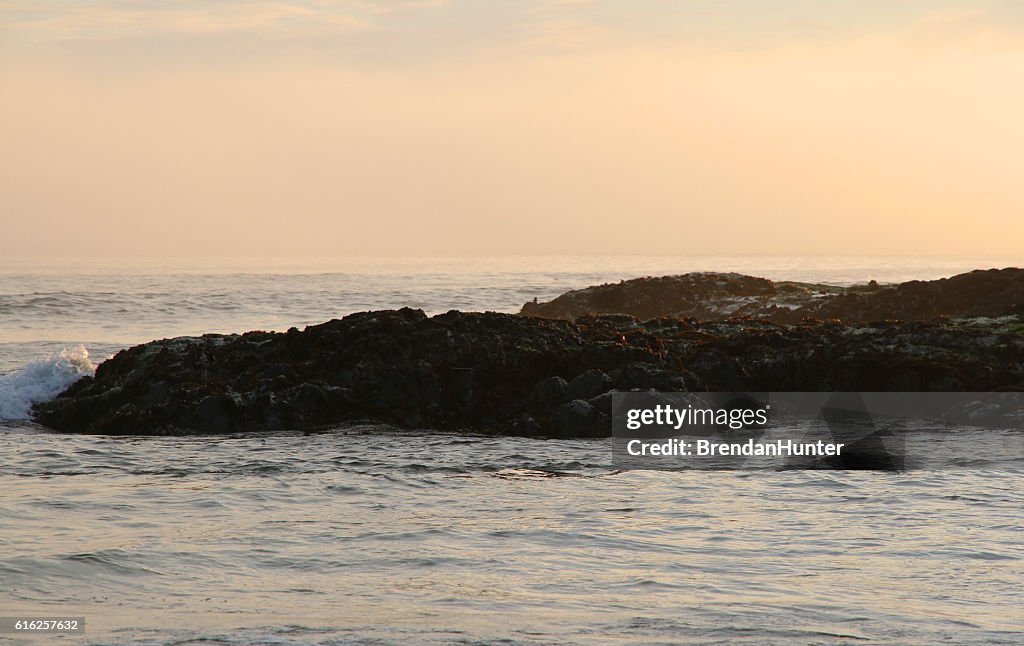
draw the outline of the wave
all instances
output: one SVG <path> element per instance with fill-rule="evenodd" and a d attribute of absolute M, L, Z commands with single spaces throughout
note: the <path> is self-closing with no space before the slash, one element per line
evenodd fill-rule
<path fill-rule="evenodd" d="M 96 369 L 84 344 L 73 348 L 66 348 L 57 353 L 51 353 L 44 357 L 33 361 L 8 373 L 0 375 L 0 420 L 22 420 L 29 419 L 33 404 L 52 399 L 73 383 L 85 376 L 91 376 Z"/>

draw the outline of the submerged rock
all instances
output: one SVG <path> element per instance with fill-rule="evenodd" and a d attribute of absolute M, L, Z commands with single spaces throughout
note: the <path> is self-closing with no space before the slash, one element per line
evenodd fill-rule
<path fill-rule="evenodd" d="M 478 431 L 488 433 L 580 437 L 610 435 L 610 393 L 616 390 L 873 391 L 923 391 L 1024 389 L 1024 320 L 1017 316 L 922 322 L 885 322 L 870 325 L 811 320 L 791 325 L 745 319 L 710 322 L 665 318 L 644 321 L 625 315 L 583 317 L 574 322 L 503 314 L 450 312 L 429 318 L 419 309 L 361 313 L 287 333 L 256 332 L 159 340 L 124 350 L 54 400 L 36 407 L 36 420 L 60 431 L 108 434 L 236 433 L 286 429 L 309 430 L 352 421 L 375 421 L 404 427 Z M 767 290 L 766 281 L 748 284 Z"/>
<path fill-rule="evenodd" d="M 928 320 L 938 317 L 997 317 L 1020 313 L 1024 303 L 1024 269 L 1009 268 L 1000 270 L 980 270 L 934 281 L 914 281 L 884 287 L 873 280 L 866 285 L 844 287 L 794 282 L 776 282 L 739 274 L 697 273 L 656 278 L 642 278 L 571 291 L 545 303 L 526 302 L 521 311 L 523 315 L 572 320 L 588 314 L 627 314 L 643 319 L 658 317 L 693 318 L 704 320 L 722 320 L 734 317 L 748 317 L 783 323 L 794 323 L 810 318 L 863 322 L 886 320 Z"/>

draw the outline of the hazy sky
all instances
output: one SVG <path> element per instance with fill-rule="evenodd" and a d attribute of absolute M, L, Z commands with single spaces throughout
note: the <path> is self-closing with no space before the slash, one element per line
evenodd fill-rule
<path fill-rule="evenodd" d="M 1015 254 L 1024 248 L 1024 4 L 1015 0 L 311 0 L 248 1 L 215 0 L 0 0 L 0 249 L 7 254 L 139 255 L 659 254 Z"/>

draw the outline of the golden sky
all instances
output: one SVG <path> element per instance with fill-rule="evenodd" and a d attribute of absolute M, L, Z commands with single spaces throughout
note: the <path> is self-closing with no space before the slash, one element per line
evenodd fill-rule
<path fill-rule="evenodd" d="M 1019 254 L 1024 238 L 1024 1 L 740 0 L 514 0 L 104 1 L 0 0 L 0 243 L 7 254 L 135 255 L 838 254 Z"/>

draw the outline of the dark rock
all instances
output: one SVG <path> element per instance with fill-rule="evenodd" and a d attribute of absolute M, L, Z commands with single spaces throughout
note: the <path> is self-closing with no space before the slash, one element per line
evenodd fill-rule
<path fill-rule="evenodd" d="M 723 313 L 717 309 L 721 303 L 738 304 L 738 299 L 753 297 L 768 297 L 775 293 L 775 285 L 769 280 L 736 274 L 694 273 L 685 275 L 656 278 L 642 278 L 569 292 L 548 303 L 526 303 L 522 309 L 522 315 L 574 319 L 587 314 L 628 314 L 641 319 L 648 319 L 662 316 L 706 318 Z M 728 313 L 735 313 L 735 306 Z"/>
<path fill-rule="evenodd" d="M 701 377 L 701 383 L 705 385 L 705 390 L 740 392 L 749 381 L 749 375 L 746 375 L 736 359 L 721 351 L 712 349 L 704 349 L 696 351 L 688 363 L 688 368 Z"/>
<path fill-rule="evenodd" d="M 405 427 L 571 437 L 610 434 L 609 399 L 613 390 L 806 391 L 970 391 L 1011 390 L 1024 388 L 1024 319 L 1009 317 L 864 324 L 809 320 L 789 325 L 751 319 L 701 322 L 663 317 L 642 322 L 627 315 L 582 317 L 575 322 L 502 314 L 448 313 L 428 318 L 418 310 L 359 313 L 299 331 L 168 339 L 126 349 L 99 366 L 94 377 L 77 381 L 59 397 L 36 407 L 37 421 L 60 431 L 108 434 L 227 433 L 285 429 L 308 430 L 357 421 L 378 421 Z"/>
<path fill-rule="evenodd" d="M 980 270 L 932 281 L 916 281 L 884 286 L 876 282 L 849 287 L 793 282 L 776 282 L 740 274 L 698 273 L 656 278 L 642 278 L 571 291 L 545 303 L 525 303 L 521 315 L 572 320 L 591 314 L 627 314 L 643 319 L 670 317 L 677 319 L 722 320 L 739 317 L 755 318 L 782 323 L 797 323 L 807 318 L 840 320 L 848 322 L 866 322 L 888 320 L 929 320 L 939 317 L 1000 317 L 1019 313 L 1024 299 L 1024 269 L 1009 268 L 1000 270 Z"/>
<path fill-rule="evenodd" d="M 566 394 L 567 384 L 566 380 L 561 377 L 555 376 L 540 380 L 532 390 L 528 404 L 531 409 L 537 411 L 551 411 L 559 405 L 567 400 Z"/>
<path fill-rule="evenodd" d="M 601 394 L 607 391 L 611 385 L 611 381 L 607 375 L 601 371 L 596 369 L 592 369 L 584 372 L 576 377 L 568 383 L 565 394 L 568 399 L 573 400 L 588 400 Z"/>
<path fill-rule="evenodd" d="M 599 429 L 595 429 L 596 413 L 595 408 L 588 402 L 580 399 L 576 399 L 562 405 L 556 412 L 552 421 L 553 430 L 557 436 L 571 438 L 610 435 L 610 428 L 601 433 Z"/>
<path fill-rule="evenodd" d="M 647 363 L 636 362 L 625 365 L 611 372 L 609 376 L 615 388 L 622 390 L 641 390 L 654 389 L 662 391 L 687 391 L 687 383 L 684 375 L 677 371 L 670 370 Z"/>
<path fill-rule="evenodd" d="M 194 414 L 194 427 L 201 432 L 219 434 L 231 433 L 238 430 L 239 411 L 236 403 L 233 398 L 223 395 L 213 395 L 204 397 L 198 404 Z"/>
<path fill-rule="evenodd" d="M 613 403 L 613 397 L 616 391 L 608 391 L 589 400 L 589 402 L 598 413 L 602 413 L 610 416 L 612 411 Z"/>
<path fill-rule="evenodd" d="M 512 430 L 513 434 L 521 436 L 542 436 L 546 434 L 543 428 L 529 415 L 522 415 L 514 420 L 512 424 Z"/>

